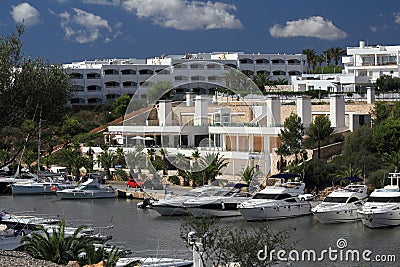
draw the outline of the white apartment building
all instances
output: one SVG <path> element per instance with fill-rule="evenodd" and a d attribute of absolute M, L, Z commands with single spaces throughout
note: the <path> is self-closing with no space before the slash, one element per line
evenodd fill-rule
<path fill-rule="evenodd" d="M 383 75 L 390 75 L 396 77 L 400 77 L 399 67 L 400 69 L 400 46 L 386 46 L 382 45 L 366 46 L 364 41 L 360 41 L 358 47 L 347 47 L 347 56 L 341 58 L 344 66 L 344 74 L 359 77 L 367 77 L 371 82 L 375 82 L 377 78 Z"/>
<path fill-rule="evenodd" d="M 177 94 L 184 96 L 185 92 L 208 93 L 215 89 L 215 83 L 220 83 L 227 68 L 233 68 L 244 72 L 249 75 L 257 73 L 264 73 L 268 75 L 274 80 L 282 78 L 289 81 L 291 76 L 299 76 L 307 72 L 306 56 L 301 54 L 248 54 L 241 52 L 216 52 L 212 53 L 205 53 L 163 56 L 146 59 L 109 59 L 77 62 L 62 65 L 69 75 L 74 85 L 74 94 L 70 101 L 71 106 L 83 106 L 103 104 L 125 94 L 132 95 L 140 88 L 152 87 L 152 82 L 145 82 L 154 75 L 171 76 L 167 79 L 171 81 Z"/>
<path fill-rule="evenodd" d="M 357 86 L 358 87 L 371 86 L 381 75 L 390 75 L 394 77 L 400 77 L 400 46 L 386 46 L 380 45 L 370 46 L 366 46 L 364 41 L 360 41 L 358 47 L 347 47 L 347 55 L 342 57 L 342 62 L 344 67 L 342 73 L 338 74 L 310 74 L 299 76 L 293 76 L 290 81 L 292 85 L 293 91 L 324 90 L 332 92 L 355 92 Z"/>

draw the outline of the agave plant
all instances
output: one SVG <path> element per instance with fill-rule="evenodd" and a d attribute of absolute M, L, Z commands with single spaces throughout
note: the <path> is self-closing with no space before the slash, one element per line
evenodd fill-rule
<path fill-rule="evenodd" d="M 66 235 L 65 230 L 66 225 L 64 220 L 62 220 L 57 229 L 46 229 L 42 226 L 38 226 L 38 231 L 36 231 L 27 236 L 24 236 L 21 241 L 24 244 L 23 249 L 28 253 L 35 258 L 46 260 L 59 264 L 66 264 L 71 260 L 77 260 L 80 253 L 85 252 L 88 246 L 92 246 L 96 243 L 100 243 L 101 239 L 97 237 L 81 235 L 82 231 L 86 229 L 88 226 L 82 225 L 77 228 L 72 235 Z"/>

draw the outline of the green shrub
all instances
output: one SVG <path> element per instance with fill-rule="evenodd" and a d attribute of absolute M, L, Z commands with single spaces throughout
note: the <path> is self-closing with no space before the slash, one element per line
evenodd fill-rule
<path fill-rule="evenodd" d="M 176 185 L 180 185 L 180 178 L 178 176 L 174 175 L 168 177 L 168 181 Z"/>

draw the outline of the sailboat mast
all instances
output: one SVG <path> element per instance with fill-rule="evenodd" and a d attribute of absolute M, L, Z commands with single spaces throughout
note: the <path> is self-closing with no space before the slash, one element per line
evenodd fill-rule
<path fill-rule="evenodd" d="M 42 111 L 40 111 L 39 123 L 38 130 L 38 153 L 37 168 L 38 166 L 37 171 L 37 175 L 39 179 L 40 176 L 40 152 L 41 136 L 41 119 Z"/>

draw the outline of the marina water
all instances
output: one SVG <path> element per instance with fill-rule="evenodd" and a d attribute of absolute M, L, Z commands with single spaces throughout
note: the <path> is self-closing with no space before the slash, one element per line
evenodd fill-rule
<path fill-rule="evenodd" d="M 105 232 L 113 236 L 112 243 L 133 251 L 140 256 L 164 256 L 180 258 L 191 258 L 192 252 L 186 248 L 185 244 L 180 237 L 181 224 L 185 221 L 185 217 L 162 217 L 153 210 L 144 210 L 136 208 L 138 201 L 126 199 L 62 200 L 55 196 L 0 196 L 0 208 L 10 213 L 28 211 L 33 211 L 37 214 L 59 215 L 66 219 L 67 224 L 78 225 L 85 224 L 95 227 L 102 227 L 113 225 L 113 229 L 109 229 Z M 349 261 L 331 260 L 325 255 L 325 261 L 303 262 L 305 261 L 294 262 L 289 266 L 400 266 L 400 228 L 370 229 L 366 227 L 360 222 L 344 224 L 319 224 L 312 215 L 298 218 L 281 220 L 268 222 L 273 231 L 284 229 L 289 232 L 290 241 L 297 242 L 293 247 L 300 255 L 303 250 L 314 250 L 320 256 L 321 251 L 331 249 L 345 252 L 349 250 L 357 250 L 361 253 L 366 250 L 372 251 L 370 257 L 374 259 L 375 255 L 394 256 L 396 261 L 386 262 L 365 262 L 361 258 L 360 262 Z M 264 222 L 247 222 L 241 217 L 221 219 L 222 224 L 243 224 L 256 227 Z M 258 246 L 263 250 L 263 241 L 260 239 Z M 286 262 L 281 266 L 287 266 Z"/>

